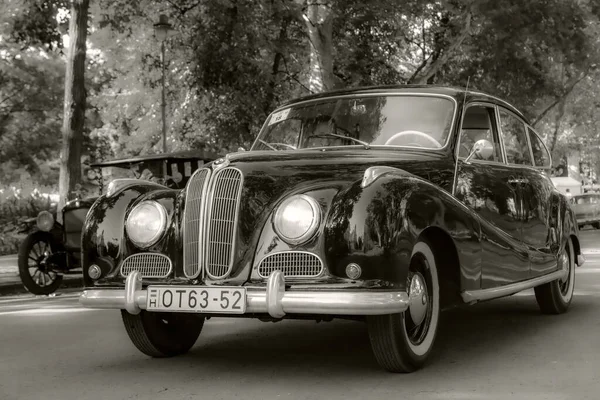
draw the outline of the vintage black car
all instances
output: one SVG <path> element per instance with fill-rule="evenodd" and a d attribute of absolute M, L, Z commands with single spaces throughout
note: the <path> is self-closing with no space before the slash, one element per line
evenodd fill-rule
<path fill-rule="evenodd" d="M 81 274 L 80 266 L 81 232 L 87 212 L 98 197 L 98 195 L 70 201 L 62 209 L 62 224 L 57 221 L 56 214 L 46 211 L 40 212 L 30 232 L 21 244 L 19 250 L 18 262 L 20 279 L 29 292 L 39 295 L 51 294 L 59 288 L 65 274 Z M 217 154 L 201 151 L 182 151 L 172 153 L 141 156 L 92 164 L 87 172 L 89 181 L 98 184 L 97 190 L 103 193 L 110 193 L 132 182 L 136 182 L 140 179 L 163 184 L 171 188 L 183 188 L 195 170 L 218 158 Z M 104 184 L 105 176 L 103 172 L 110 172 L 109 177 L 119 177 L 122 179 L 112 179 L 108 185 Z"/>
<path fill-rule="evenodd" d="M 442 309 L 503 297 L 534 287 L 541 312 L 555 314 L 566 312 L 573 298 L 575 266 L 583 263 L 576 220 L 566 198 L 557 191 L 546 173 L 552 164 L 549 152 L 522 114 L 507 102 L 485 94 L 453 88 L 422 86 L 397 86 L 347 90 L 305 97 L 285 104 L 268 117 L 250 151 L 231 154 L 196 171 L 184 190 L 172 190 L 140 182 L 98 199 L 85 221 L 83 257 L 85 290 L 79 301 L 86 307 L 120 309 L 126 331 L 135 346 L 148 356 L 165 357 L 186 353 L 196 342 L 207 317 L 249 317 L 267 321 L 295 318 L 318 320 L 346 318 L 366 321 L 374 356 L 382 367 L 393 372 L 411 372 L 423 366 L 434 345 Z"/>

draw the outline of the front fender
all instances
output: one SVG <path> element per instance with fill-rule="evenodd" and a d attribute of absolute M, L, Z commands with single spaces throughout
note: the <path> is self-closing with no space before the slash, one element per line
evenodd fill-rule
<path fill-rule="evenodd" d="M 405 287 L 413 246 L 428 229 L 434 229 L 449 237 L 456 249 L 439 248 L 435 250 L 458 255 L 463 288 L 479 287 L 481 246 L 480 241 L 480 223 L 475 213 L 460 203 L 446 191 L 421 178 L 404 172 L 400 174 L 385 174 L 364 189 L 359 181 L 337 195 L 333 201 L 324 230 L 327 262 L 333 275 L 345 276 L 345 267 L 352 262 L 359 264 L 363 272 L 361 279 L 381 279 Z"/>
<path fill-rule="evenodd" d="M 140 252 L 126 237 L 124 223 L 129 211 L 139 202 L 149 199 L 157 201 L 163 205 L 167 211 L 167 231 L 161 240 L 149 249 L 145 250 L 159 252 L 170 256 L 174 265 L 178 264 L 176 259 L 179 222 L 178 223 L 180 190 L 158 189 L 154 186 L 141 184 L 128 187 L 111 196 L 102 196 L 94 203 L 87 214 L 82 233 L 82 261 L 84 282 L 86 286 L 91 286 L 95 283 L 87 275 L 87 267 L 94 263 L 100 266 L 102 270 L 102 277 L 96 284 L 109 284 L 117 282 L 122 284 L 123 280 L 119 274 L 118 266 L 127 256 Z"/>

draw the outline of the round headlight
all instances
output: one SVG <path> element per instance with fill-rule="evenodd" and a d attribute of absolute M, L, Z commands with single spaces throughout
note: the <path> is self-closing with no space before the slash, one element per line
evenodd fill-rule
<path fill-rule="evenodd" d="M 317 201 L 312 197 L 305 195 L 294 195 L 284 201 L 278 208 L 275 214 L 273 223 L 275 231 L 282 239 L 290 244 L 300 244 L 309 240 L 315 233 L 319 226 L 321 216 L 320 207 Z"/>
<path fill-rule="evenodd" d="M 54 224 L 54 220 L 53 216 L 50 212 L 46 211 L 41 211 L 38 215 L 36 221 L 37 226 L 41 231 L 45 231 L 47 232 L 51 230 Z"/>
<path fill-rule="evenodd" d="M 135 206 L 127 218 L 125 227 L 128 237 L 137 247 L 144 248 L 150 247 L 157 242 L 161 238 L 165 231 L 167 222 L 167 214 L 165 208 L 157 202 L 148 200 L 150 201 L 144 201 Z"/>

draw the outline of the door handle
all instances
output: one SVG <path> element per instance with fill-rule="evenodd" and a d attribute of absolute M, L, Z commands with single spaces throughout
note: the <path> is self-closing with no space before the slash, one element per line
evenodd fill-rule
<path fill-rule="evenodd" d="M 525 184 L 529 183 L 528 179 L 522 178 L 510 178 L 508 181 L 509 184 L 514 185 L 521 184 Z"/>

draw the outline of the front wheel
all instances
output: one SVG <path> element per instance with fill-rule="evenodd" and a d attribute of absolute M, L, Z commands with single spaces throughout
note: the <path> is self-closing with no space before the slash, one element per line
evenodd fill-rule
<path fill-rule="evenodd" d="M 37 295 L 47 295 L 53 293 L 60 287 L 63 277 L 57 273 L 53 265 L 48 262 L 49 258 L 56 249 L 53 237 L 50 233 L 42 231 L 36 231 L 26 237 L 24 241 L 20 244 L 18 259 L 18 266 L 20 279 L 27 290 L 31 293 Z"/>
<path fill-rule="evenodd" d="M 570 238 L 565 247 L 560 254 L 558 262 L 560 268 L 565 268 L 569 271 L 565 279 L 558 279 L 534 288 L 536 299 L 542 313 L 547 314 L 558 314 L 565 313 L 568 309 L 573 298 L 575 278 L 575 258 L 572 244 Z"/>
<path fill-rule="evenodd" d="M 150 312 L 143 310 L 139 314 L 135 315 L 131 314 L 125 310 L 121 310 L 122 318 L 127 334 L 135 346 L 143 353 L 149 356 L 158 358 L 171 357 L 187 353 L 195 343 L 201 332 L 204 322 L 204 318 L 194 314 L 174 313 Z"/>
<path fill-rule="evenodd" d="M 424 241 L 420 241 L 414 246 L 409 271 L 408 281 L 409 289 L 409 308 L 404 313 L 385 315 L 371 316 L 367 317 L 368 330 L 371 344 L 375 357 L 380 366 L 391 372 L 412 372 L 422 367 L 430 354 L 436 337 L 440 313 L 439 284 L 435 256 L 429 244 Z"/>

